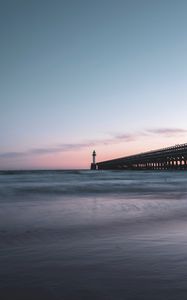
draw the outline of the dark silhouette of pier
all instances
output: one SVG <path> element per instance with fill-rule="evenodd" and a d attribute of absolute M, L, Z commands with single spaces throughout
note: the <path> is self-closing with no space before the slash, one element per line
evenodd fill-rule
<path fill-rule="evenodd" d="M 138 154 L 105 161 L 100 162 L 96 163 L 96 169 L 103 170 L 168 170 L 172 169 L 179 170 L 187 169 L 187 143 L 185 144 L 181 144 L 166 148 L 150 151 Z"/>

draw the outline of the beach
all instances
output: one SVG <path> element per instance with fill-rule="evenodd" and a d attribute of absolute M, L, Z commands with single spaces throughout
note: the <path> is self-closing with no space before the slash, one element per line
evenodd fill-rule
<path fill-rule="evenodd" d="M 98 299 L 124 299 L 129 300 L 146 299 L 186 299 L 187 295 L 186 279 L 187 274 L 187 174 L 183 171 L 95 171 L 74 170 L 70 171 L 18 171 L 0 172 L 0 293 L 1 299 Z"/>

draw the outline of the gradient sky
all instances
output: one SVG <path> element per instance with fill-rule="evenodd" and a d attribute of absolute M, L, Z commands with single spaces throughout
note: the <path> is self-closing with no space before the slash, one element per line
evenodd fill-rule
<path fill-rule="evenodd" d="M 97 153 L 97 160 L 103 160 L 176 144 L 187 142 L 187 4 L 187 0 L 39 0 L 0 0 L 0 35 L 1 39 L 0 60 L 0 169 L 89 168 L 93 148 Z"/>

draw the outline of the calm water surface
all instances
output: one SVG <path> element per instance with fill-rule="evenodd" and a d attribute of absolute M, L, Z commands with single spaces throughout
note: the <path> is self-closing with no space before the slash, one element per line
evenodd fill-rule
<path fill-rule="evenodd" d="M 26 172 L 0 172 L 0 299 L 4 300 L 15 299 L 25 300 L 34 299 L 71 299 L 134 300 L 142 299 L 187 300 L 187 172 L 143 171 L 125 171 L 121 172 L 109 171 L 28 171 Z"/>

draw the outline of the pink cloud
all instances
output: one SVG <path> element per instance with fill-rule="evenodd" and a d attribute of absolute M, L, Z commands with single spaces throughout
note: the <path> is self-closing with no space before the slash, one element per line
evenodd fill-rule
<path fill-rule="evenodd" d="M 25 151 L 20 151 L 4 152 L 0 153 L 0 160 L 1 166 L 22 165 L 36 166 L 54 168 L 62 167 L 65 168 L 75 168 L 86 167 L 91 158 L 91 152 L 93 148 L 96 148 L 100 154 L 99 160 L 108 159 L 115 157 L 128 155 L 151 149 L 162 147 L 166 146 L 166 138 L 175 138 L 174 144 L 182 142 L 182 137 L 186 134 L 187 130 L 178 128 L 156 128 L 154 129 L 149 129 L 138 132 L 112 134 L 111 137 L 103 139 L 88 140 L 77 143 L 63 143 L 55 145 L 51 147 L 32 148 Z M 124 143 L 129 145 L 124 147 Z"/>

